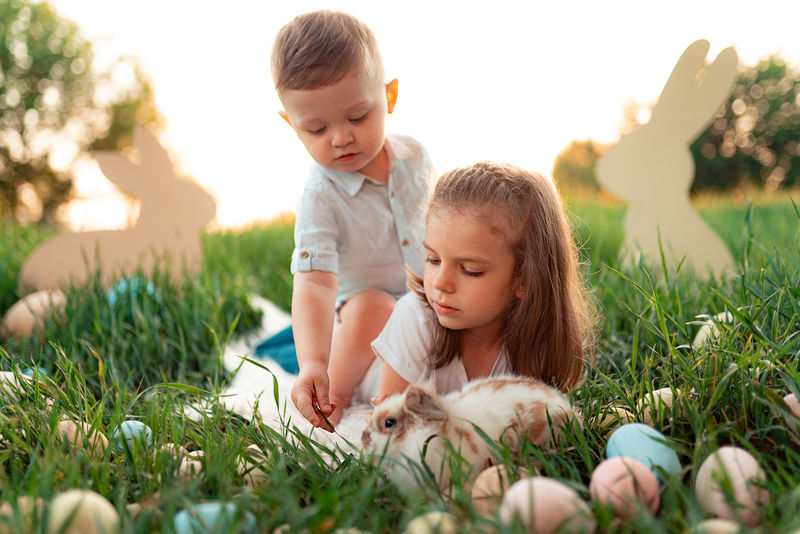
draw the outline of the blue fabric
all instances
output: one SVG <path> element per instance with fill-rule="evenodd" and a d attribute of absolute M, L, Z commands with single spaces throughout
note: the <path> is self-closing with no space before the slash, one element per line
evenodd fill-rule
<path fill-rule="evenodd" d="M 268 357 L 274 360 L 286 371 L 293 374 L 299 374 L 299 368 L 293 334 L 292 327 L 290 325 L 258 344 L 255 349 L 255 355 L 260 358 Z"/>

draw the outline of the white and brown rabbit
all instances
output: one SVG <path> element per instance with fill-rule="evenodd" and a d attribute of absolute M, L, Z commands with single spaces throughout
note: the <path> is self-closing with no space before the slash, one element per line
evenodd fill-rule
<path fill-rule="evenodd" d="M 690 149 L 692 143 L 713 119 L 731 92 L 736 75 L 737 55 L 733 48 L 724 49 L 710 65 L 704 63 L 710 44 L 704 40 L 698 40 L 690 45 L 679 58 L 652 111 L 650 121 L 634 130 L 609 149 L 597 167 L 597 178 L 600 184 L 628 203 L 625 225 L 626 241 L 623 248 L 636 256 L 638 250 L 651 260 L 658 260 L 662 245 L 668 265 L 675 266 L 685 258 L 701 273 L 709 268 L 719 275 L 734 265 L 731 254 L 721 239 L 699 216 L 690 202 L 689 195 L 695 168 Z"/>
<path fill-rule="evenodd" d="M 429 382 L 409 385 L 405 392 L 388 397 L 376 407 L 361 439 L 364 452 L 375 455 L 376 462 L 382 455 L 381 465 L 387 469 L 390 480 L 404 493 L 412 493 L 418 485 L 419 467 L 423 461 L 431 471 L 442 489 L 448 488 L 451 474 L 446 456 L 449 443 L 476 472 L 483 469 L 492 456 L 490 444 L 475 430 L 476 425 L 494 442 L 506 441 L 512 451 L 519 450 L 520 438 L 538 446 L 549 446 L 560 437 L 563 426 L 572 421 L 582 424 L 580 416 L 573 410 L 567 398 L 559 391 L 534 378 L 518 376 L 498 376 L 471 381 L 461 391 L 439 396 Z"/>
<path fill-rule="evenodd" d="M 19 275 L 21 293 L 46 289 L 62 289 L 70 284 L 82 284 L 99 269 L 103 285 L 110 286 L 118 277 L 135 273 L 140 269 L 147 275 L 151 274 L 155 266 L 166 260 L 170 275 L 177 280 L 184 270 L 191 271 L 199 269 L 202 256 L 201 235 L 207 224 L 213 219 L 216 209 L 215 199 L 198 184 L 178 177 L 167 153 L 152 134 L 141 126 L 134 129 L 134 143 L 140 156 L 138 164 L 120 153 L 103 151 L 93 155 L 106 177 L 122 189 L 137 196 L 141 203 L 139 219 L 131 229 L 61 233 L 40 244 L 25 261 Z"/>

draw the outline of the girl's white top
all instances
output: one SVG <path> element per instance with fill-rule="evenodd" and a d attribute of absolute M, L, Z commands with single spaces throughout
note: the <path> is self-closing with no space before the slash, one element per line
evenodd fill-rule
<path fill-rule="evenodd" d="M 430 363 L 434 332 L 438 324 L 435 313 L 425 301 L 413 292 L 409 292 L 397 301 L 394 310 L 380 335 L 370 344 L 377 357 L 356 390 L 354 402 L 358 400 L 367 402 L 378 393 L 383 362 L 388 363 L 401 377 L 410 383 L 417 382 L 425 373 Z M 440 369 L 435 370 L 433 376 L 436 389 L 440 395 L 459 390 L 469 381 L 461 359 L 456 359 Z M 491 372 L 490 376 L 513 374 L 506 350 L 503 346 Z"/>

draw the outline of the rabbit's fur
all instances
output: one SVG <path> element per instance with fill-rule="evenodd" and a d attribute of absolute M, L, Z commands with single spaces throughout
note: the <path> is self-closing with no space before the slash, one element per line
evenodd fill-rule
<path fill-rule="evenodd" d="M 416 489 L 419 470 L 413 464 L 419 465 L 422 459 L 434 475 L 441 489 L 447 489 L 450 479 L 449 465 L 445 455 L 448 449 L 446 440 L 475 471 L 481 470 L 492 457 L 490 445 L 476 430 L 476 425 L 495 443 L 506 442 L 512 451 L 519 450 L 521 439 L 539 446 L 550 446 L 560 435 L 563 427 L 571 420 L 581 424 L 580 416 L 574 411 L 566 397 L 557 390 L 534 378 L 518 376 L 499 376 L 475 380 L 469 383 L 459 392 L 453 392 L 440 397 L 430 383 L 410 384 L 405 392 L 391 396 L 377 406 L 361 437 L 364 453 L 375 455 L 376 461 L 382 456 L 381 465 L 387 469 L 390 479 L 406 494 Z"/>
<path fill-rule="evenodd" d="M 691 44 L 679 59 L 652 111 L 651 120 L 620 139 L 597 164 L 597 179 L 600 184 L 629 203 L 625 221 L 626 242 L 624 248 L 629 252 L 640 251 L 653 261 L 659 257 L 662 246 L 668 265 L 675 266 L 686 258 L 700 272 L 709 268 L 718 275 L 734 266 L 733 258 L 722 240 L 699 216 L 689 200 L 689 192 L 694 176 L 694 162 L 690 150 L 691 144 L 713 119 L 731 91 L 736 75 L 737 54 L 733 48 L 724 49 L 709 66 L 704 63 L 710 45 L 706 40 L 700 40 Z"/>
<path fill-rule="evenodd" d="M 71 284 L 80 285 L 100 270 L 102 284 L 109 287 L 118 277 L 133 274 L 140 270 L 149 277 L 158 264 L 167 267 L 173 279 L 178 280 L 184 270 L 192 271 L 199 268 L 202 257 L 201 235 L 205 227 L 214 217 L 216 206 L 214 198 L 195 182 L 178 178 L 167 153 L 152 134 L 140 126 L 134 130 L 134 142 L 142 162 L 135 163 L 123 155 L 112 152 L 98 152 L 94 156 L 105 176 L 122 189 L 139 197 L 141 203 L 139 219 L 131 229 L 123 230 L 61 233 L 39 245 L 24 262 L 19 277 L 21 294 L 46 289 L 62 289 Z"/>

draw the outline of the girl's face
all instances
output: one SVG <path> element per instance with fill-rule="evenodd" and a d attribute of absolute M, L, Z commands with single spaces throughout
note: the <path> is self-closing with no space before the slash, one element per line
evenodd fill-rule
<path fill-rule="evenodd" d="M 515 265 L 514 257 L 504 235 L 497 231 L 493 231 L 488 221 L 462 212 L 445 208 L 437 208 L 429 214 L 424 243 L 427 253 L 424 275 L 424 288 L 427 299 L 442 325 L 453 330 L 467 330 L 473 333 L 494 336 L 500 335 L 504 313 L 515 295 L 511 288 Z"/>

